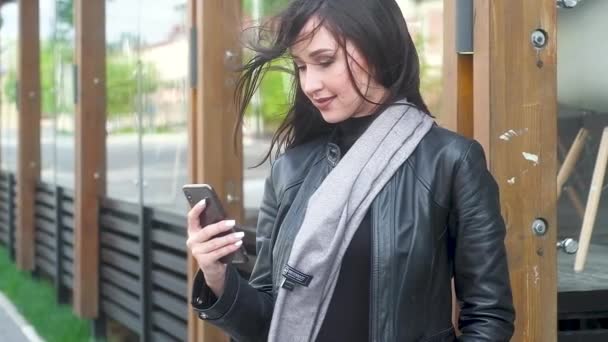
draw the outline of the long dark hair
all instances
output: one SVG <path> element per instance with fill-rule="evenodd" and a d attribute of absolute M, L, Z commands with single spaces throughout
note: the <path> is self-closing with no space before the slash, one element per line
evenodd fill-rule
<path fill-rule="evenodd" d="M 398 4 L 393 0 L 292 0 L 284 10 L 259 27 L 255 42 L 249 47 L 256 54 L 240 69 L 241 73 L 235 92 L 235 98 L 238 114 L 238 119 L 235 129 L 235 134 L 242 123 L 245 112 L 266 71 L 272 68 L 272 62 L 278 59 L 287 57 L 289 48 L 300 40 L 309 38 L 299 36 L 302 29 L 311 17 L 316 16 L 320 21 L 312 34 L 321 26 L 329 30 L 346 54 L 345 44 L 348 39 L 365 58 L 376 82 L 388 90 L 388 95 L 381 103 L 377 103 L 376 112 L 380 112 L 393 102 L 405 98 L 420 110 L 430 115 L 429 111 L 420 93 L 419 61 L 417 52 Z M 310 101 L 301 89 L 297 75 L 293 80 L 290 98 L 290 105 L 283 121 L 273 136 L 270 148 L 260 165 L 270 158 L 273 150 L 276 149 L 276 154 L 312 140 L 331 131 L 333 125 L 324 121 L 319 111 Z M 366 101 L 370 102 L 356 86 L 355 88 Z M 350 80 L 355 83 L 349 66 Z"/>

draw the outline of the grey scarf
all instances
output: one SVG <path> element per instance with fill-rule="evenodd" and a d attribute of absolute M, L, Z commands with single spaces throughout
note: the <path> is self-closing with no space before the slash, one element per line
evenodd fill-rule
<path fill-rule="evenodd" d="M 381 113 L 355 143 L 309 199 L 305 216 L 301 227 L 296 237 L 286 266 L 283 271 L 282 285 L 277 294 L 268 340 L 272 342 L 286 342 L 314 341 L 322 324 L 336 284 L 345 251 L 375 197 L 398 169 L 407 159 L 433 125 L 433 119 L 402 100 Z"/>

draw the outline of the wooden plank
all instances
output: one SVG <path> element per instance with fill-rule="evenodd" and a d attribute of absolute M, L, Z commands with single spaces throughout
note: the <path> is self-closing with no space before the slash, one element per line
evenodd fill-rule
<path fill-rule="evenodd" d="M 35 264 L 38 268 L 43 273 L 48 276 L 53 277 L 54 275 L 54 268 L 53 263 L 46 259 L 47 258 L 39 257 L 35 257 Z"/>
<path fill-rule="evenodd" d="M 102 214 L 100 218 L 101 225 L 103 231 L 113 231 L 127 235 L 138 239 L 141 235 L 141 230 L 139 226 L 135 223 L 131 221 L 126 220 L 110 215 L 106 214 Z"/>
<path fill-rule="evenodd" d="M 73 264 L 72 260 L 66 259 L 62 259 L 62 261 L 63 273 L 72 276 L 73 274 Z"/>
<path fill-rule="evenodd" d="M 179 340 L 174 337 L 169 335 L 164 332 L 157 330 L 153 330 L 151 333 L 151 337 L 152 341 L 164 341 L 162 342 L 169 341 L 173 341 L 177 342 L 181 341 Z M 183 341 L 186 339 L 182 340 Z"/>
<path fill-rule="evenodd" d="M 182 321 L 177 320 L 171 316 L 164 313 L 156 310 L 151 313 L 152 325 L 160 327 L 168 333 L 177 338 L 178 340 L 183 341 L 187 339 L 186 325 L 181 322 Z"/>
<path fill-rule="evenodd" d="M 561 342 L 604 342 L 608 340 L 608 329 L 599 329 L 595 330 L 590 330 L 568 331 L 559 331 L 558 341 Z"/>
<path fill-rule="evenodd" d="M 109 317 L 122 324 L 134 332 L 139 333 L 139 319 L 135 315 L 118 304 L 107 298 L 101 298 L 101 311 Z"/>
<path fill-rule="evenodd" d="M 62 215 L 61 219 L 63 227 L 68 229 L 71 231 L 73 231 L 74 227 L 74 221 L 72 216 Z"/>
<path fill-rule="evenodd" d="M 6 232 L 0 229 L 0 240 L 4 245 L 8 245 L 8 239 L 9 237 L 8 232 Z"/>
<path fill-rule="evenodd" d="M 41 232 L 37 232 L 35 240 L 36 244 L 36 246 L 41 245 L 47 246 L 48 247 L 54 249 L 56 245 L 55 240 L 52 236 L 50 236 L 45 233 Z"/>
<path fill-rule="evenodd" d="M 185 322 L 187 319 L 187 313 L 189 309 L 189 303 L 187 303 L 185 298 L 177 298 L 173 296 L 162 291 L 153 291 L 151 295 L 153 305 L 166 311 L 179 318 Z M 161 311 L 156 309 L 153 311 Z"/>
<path fill-rule="evenodd" d="M 55 227 L 55 223 L 47 219 L 41 217 L 37 217 L 35 220 L 36 224 L 36 233 L 41 232 L 48 234 L 50 238 L 54 238 L 56 230 Z"/>
<path fill-rule="evenodd" d="M 62 213 L 65 215 L 73 216 L 74 212 L 74 205 L 72 201 L 61 201 Z"/>
<path fill-rule="evenodd" d="M 575 272 L 573 268 L 575 261 L 575 255 L 563 253 L 558 253 L 558 271 L 559 277 L 558 292 L 589 291 L 601 290 L 608 288 L 608 260 L 608 246 L 604 244 L 591 244 L 588 257 L 588 263 L 583 272 Z M 606 303 L 606 309 L 603 311 L 608 311 L 608 303 Z"/>
<path fill-rule="evenodd" d="M 101 277 L 103 281 L 107 281 L 119 286 L 133 293 L 138 293 L 140 287 L 137 279 L 133 276 L 109 265 L 101 265 Z"/>
<path fill-rule="evenodd" d="M 19 48 L 18 59 L 18 91 L 20 95 L 18 99 L 18 131 L 17 200 L 17 236 L 15 249 L 16 261 L 18 268 L 24 270 L 34 270 L 34 225 L 36 185 L 40 176 L 40 62 L 39 31 L 39 0 L 19 1 L 19 35 L 18 44 Z"/>
<path fill-rule="evenodd" d="M 62 281 L 63 285 L 70 289 L 73 289 L 73 277 L 70 275 L 64 273 L 62 276 Z"/>
<path fill-rule="evenodd" d="M 63 244 L 62 249 L 63 259 L 71 261 L 73 261 L 73 247 L 70 245 Z"/>
<path fill-rule="evenodd" d="M 76 106 L 76 128 L 75 137 L 76 155 L 75 172 L 76 184 L 74 194 L 74 216 L 75 256 L 73 308 L 80 317 L 95 318 L 98 314 L 99 283 L 99 224 L 98 209 L 100 205 L 99 200 L 105 193 L 106 146 L 105 141 L 106 106 L 105 67 L 106 63 L 105 58 L 106 43 L 105 36 L 105 0 L 74 0 L 76 47 L 76 63 L 78 67 L 78 100 Z"/>
<path fill-rule="evenodd" d="M 187 286 L 187 282 L 182 279 L 161 270 L 156 269 L 152 270 L 151 277 L 151 281 L 154 285 L 172 293 L 177 296 L 188 296 L 189 289 Z"/>
<path fill-rule="evenodd" d="M 155 208 L 151 210 L 152 214 L 152 221 L 157 221 L 162 224 L 166 224 L 171 225 L 175 227 L 182 227 L 184 231 L 184 236 L 186 236 L 186 232 L 184 227 L 185 227 L 187 219 L 185 215 L 179 215 L 175 213 L 162 210 L 162 209 Z"/>
<path fill-rule="evenodd" d="M 38 217 L 46 219 L 46 220 L 54 222 L 55 220 L 56 213 L 54 209 L 52 208 L 47 207 L 39 205 L 37 207 L 36 205 L 36 210 L 35 214 L 37 218 Z"/>
<path fill-rule="evenodd" d="M 151 238 L 152 242 L 160 245 L 174 249 L 177 251 L 181 251 L 186 252 L 187 248 L 185 244 L 186 237 L 175 234 L 168 232 L 162 231 L 154 228 L 151 232 Z"/>
<path fill-rule="evenodd" d="M 106 231 L 101 232 L 101 242 L 103 247 L 108 247 L 126 254 L 130 255 L 134 257 L 138 257 L 138 242 Z"/>
<path fill-rule="evenodd" d="M 475 138 L 481 142 L 489 156 L 490 168 L 500 187 L 502 211 L 507 227 L 507 237 L 506 241 L 511 279 L 517 316 L 514 341 L 555 341 L 557 337 L 556 315 L 557 307 L 555 295 L 557 291 L 556 258 L 556 182 L 557 166 L 556 153 L 557 147 L 556 40 L 556 8 L 554 0 L 543 0 L 532 6 L 525 0 L 497 1 L 476 0 L 475 7 L 474 110 L 475 124 L 474 130 Z M 548 32 L 548 44 L 538 56 L 543 62 L 542 67 L 537 66 L 537 53 L 530 43 L 530 35 L 538 27 Z M 549 228 L 546 235 L 537 238 L 530 227 L 536 218 L 546 219 Z"/>
<path fill-rule="evenodd" d="M 192 70 L 196 74 L 190 75 L 191 80 L 196 79 L 196 82 L 191 82 L 188 94 L 189 98 L 188 125 L 188 178 L 190 183 L 195 183 L 199 180 L 198 175 L 200 166 L 198 160 L 198 156 L 200 156 L 199 135 L 200 119 L 198 110 L 200 101 L 199 96 L 200 73 L 198 69 L 200 69 L 201 41 L 198 37 L 201 33 L 203 23 L 198 21 L 199 16 L 199 12 L 196 0 L 187 0 L 188 8 L 188 24 L 190 31 L 190 40 L 196 44 L 196 48 L 193 46 L 190 48 L 195 50 L 190 53 L 197 56 L 190 63 L 196 65 L 198 70 Z M 194 310 L 189 310 L 187 329 L 189 342 L 196 341 L 198 336 L 198 330 L 201 326 L 199 320 Z M 197 268 L 196 263 L 189 250 L 187 252 L 187 287 L 191 289 L 193 277 Z M 188 304 L 191 300 L 191 295 L 188 293 Z"/>
<path fill-rule="evenodd" d="M 117 252 L 110 250 L 106 248 L 102 248 L 101 253 L 101 259 L 103 263 L 106 263 L 117 268 L 130 273 L 135 276 L 139 277 L 140 273 L 139 268 L 140 270 L 139 263 L 136 259 L 134 259 Z"/>
<path fill-rule="evenodd" d="M 42 193 L 47 194 L 52 196 L 54 193 L 56 189 L 55 190 L 55 185 L 53 185 L 49 183 L 42 182 L 38 182 L 36 185 L 37 193 Z"/>
<path fill-rule="evenodd" d="M 466 136 L 472 137 L 473 133 L 473 55 L 461 55 L 457 53 L 456 44 L 456 1 L 450 0 L 443 0 L 444 14 L 444 34 L 443 73 L 442 106 L 440 115 L 438 115 L 438 120 L 442 126 Z"/>
<path fill-rule="evenodd" d="M 131 221 L 136 222 L 138 218 L 139 206 L 136 204 L 128 202 L 115 199 L 107 198 L 103 198 L 101 203 L 102 207 L 102 214 L 106 214 L 106 211 L 118 213 L 129 216 Z"/>
<path fill-rule="evenodd" d="M 112 300 L 126 307 L 131 309 L 135 315 L 140 316 L 142 315 L 138 311 L 140 306 L 139 303 L 139 299 L 135 296 L 108 282 L 104 282 L 100 284 L 101 288 L 101 296 L 103 297 L 112 298 Z"/>
<path fill-rule="evenodd" d="M 54 249 L 48 246 L 40 244 L 36 245 L 36 250 L 35 252 L 37 257 L 42 257 L 46 259 L 48 261 L 53 264 L 55 264 L 55 253 Z"/>
<path fill-rule="evenodd" d="M 37 189 L 36 196 L 36 203 L 45 205 L 49 207 L 53 207 L 55 204 L 55 197 L 54 193 L 51 193 Z"/>
<path fill-rule="evenodd" d="M 179 257 L 163 251 L 159 250 L 151 250 L 151 260 L 153 265 L 158 265 L 167 268 L 176 273 L 186 276 L 186 267 L 187 263 L 185 258 Z"/>

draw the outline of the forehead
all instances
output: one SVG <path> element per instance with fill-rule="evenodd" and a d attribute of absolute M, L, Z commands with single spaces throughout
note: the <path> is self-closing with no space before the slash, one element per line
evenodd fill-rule
<path fill-rule="evenodd" d="M 290 51 L 292 55 L 302 58 L 308 56 L 309 53 L 320 49 L 330 49 L 335 50 L 338 44 L 332 33 L 324 26 L 320 26 L 320 18 L 316 17 L 311 17 L 303 27 L 298 36 L 295 44 L 291 47 Z"/>

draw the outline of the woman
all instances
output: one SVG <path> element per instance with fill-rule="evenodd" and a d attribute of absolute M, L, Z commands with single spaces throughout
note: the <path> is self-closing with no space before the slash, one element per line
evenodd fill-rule
<path fill-rule="evenodd" d="M 205 204 L 196 205 L 189 213 L 188 247 L 200 266 L 193 287 L 193 306 L 202 318 L 220 327 L 237 341 L 454 341 L 455 334 L 451 319 L 451 281 L 453 277 L 460 306 L 459 328 L 461 341 L 508 341 L 512 335 L 514 315 L 504 243 L 505 228 L 500 211 L 497 185 L 487 169 L 481 145 L 435 125 L 419 91 L 419 64 L 417 54 L 398 5 L 394 0 L 295 0 L 267 26 L 276 30 L 269 46 L 254 49 L 258 53 L 244 68 L 237 92 L 241 118 L 263 71 L 277 58 L 292 57 L 296 72 L 292 106 L 272 142 L 284 151 L 274 162 L 266 184 L 257 227 L 257 261 L 249 281 L 241 278 L 233 266 L 220 263 L 218 259 L 235 251 L 242 243 L 242 233 L 215 238 L 216 234 L 230 229 L 235 221 L 226 221 L 201 228 L 198 221 Z"/>

